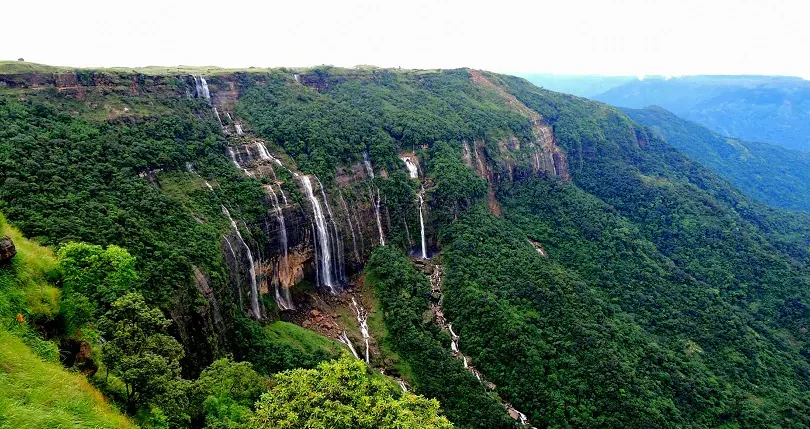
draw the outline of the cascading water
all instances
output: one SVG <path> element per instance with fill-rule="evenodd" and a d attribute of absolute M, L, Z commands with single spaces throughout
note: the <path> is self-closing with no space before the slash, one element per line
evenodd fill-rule
<path fill-rule="evenodd" d="M 374 195 L 374 188 L 373 183 L 375 176 L 372 166 L 367 153 L 364 152 L 363 156 L 364 158 L 364 163 L 367 173 L 371 179 L 371 197 L 375 207 L 375 212 L 377 225 L 380 238 L 380 245 L 384 246 L 385 244 L 384 236 L 382 226 L 380 211 L 380 200 L 379 191 L 377 191 L 377 196 L 375 200 Z"/>
<path fill-rule="evenodd" d="M 238 169 L 242 169 L 241 165 L 239 163 L 236 158 L 236 156 L 234 150 L 230 147 L 227 148 L 229 156 L 236 167 Z"/>
<path fill-rule="evenodd" d="M 208 86 L 206 81 L 204 77 L 200 75 L 193 75 L 195 81 L 195 85 L 196 93 L 198 98 L 203 98 L 208 101 L 210 101 L 210 95 Z"/>
<path fill-rule="evenodd" d="M 220 115 L 217 108 L 216 107 L 212 108 L 216 118 L 218 121 L 220 126 L 222 127 L 223 125 Z"/>
<path fill-rule="evenodd" d="M 224 213 L 229 220 L 234 231 L 239 241 L 245 249 L 247 254 L 250 266 L 249 269 L 251 281 L 251 310 L 255 319 L 260 319 L 261 316 L 258 299 L 258 288 L 256 278 L 256 268 L 252 253 L 249 247 L 243 238 L 234 219 L 231 216 L 227 208 L 223 205 L 221 205 L 222 212 Z"/>
<path fill-rule="evenodd" d="M 352 344 L 347 335 L 345 330 L 337 337 L 338 341 L 348 346 L 352 354 L 356 359 L 360 359 Z"/>
<path fill-rule="evenodd" d="M 232 228 L 235 233 L 237 238 L 246 251 L 250 266 L 249 268 L 251 283 L 251 310 L 255 319 L 261 319 L 261 314 L 258 301 L 258 290 L 256 278 L 256 268 L 252 253 L 249 247 L 242 236 L 235 221 L 228 210 L 224 205 L 220 204 L 221 209 L 230 222 Z M 235 261 L 237 260 L 236 254 L 229 240 L 226 238 L 225 240 Z M 185 165 L 189 171 L 199 176 L 190 162 Z M 206 186 L 216 197 L 216 193 L 210 183 L 203 179 Z M 241 304 L 241 295 L 240 302 Z"/>
<path fill-rule="evenodd" d="M 288 256 L 288 244 L 285 220 L 283 214 L 279 201 L 271 185 L 266 185 L 265 188 L 269 191 L 279 225 L 279 239 L 282 250 L 282 258 L 279 262 L 279 270 L 283 267 L 286 273 L 290 271 Z M 285 287 L 279 287 L 278 282 L 275 287 L 275 295 L 277 304 L 281 310 L 290 310 L 295 308 L 290 296 L 289 289 Z"/>
<path fill-rule="evenodd" d="M 458 347 L 459 336 L 455 334 L 452 328 L 452 324 L 448 322 L 448 328 L 451 335 L 451 350 L 455 353 L 459 353 L 459 345 Z"/>
<path fill-rule="evenodd" d="M 241 125 L 235 123 L 234 125 L 237 135 L 243 135 L 243 131 Z"/>
<path fill-rule="evenodd" d="M 331 242 L 333 253 L 335 257 L 333 258 L 334 270 L 338 281 L 345 282 L 345 270 L 343 250 L 343 244 L 338 231 L 336 222 L 327 198 L 323 185 L 316 175 L 315 177 L 320 188 L 320 192 L 329 217 L 329 222 L 327 225 L 327 229 L 330 233 L 332 235 Z M 331 232 L 328 228 L 331 223 Z"/>
<path fill-rule="evenodd" d="M 301 181 L 304 186 L 306 195 L 312 205 L 318 243 L 316 247 L 316 252 L 319 283 L 324 286 L 328 287 L 331 292 L 335 294 L 337 285 L 333 277 L 332 264 L 332 258 L 328 226 L 322 209 L 320 203 L 314 194 L 311 182 L 309 176 L 301 176 Z M 319 249 L 321 255 L 317 255 Z"/>
<path fill-rule="evenodd" d="M 344 198 L 343 197 L 342 192 L 340 195 L 341 202 L 344 208 L 346 216 L 347 222 L 349 224 L 355 258 L 356 262 L 360 262 L 360 257 L 357 245 L 354 228 L 349 210 Z"/>
<path fill-rule="evenodd" d="M 428 259 L 424 223 L 424 213 L 423 215 L 424 201 L 423 197 L 425 190 L 422 186 L 418 195 L 418 205 L 420 224 L 421 248 L 421 255 L 422 259 Z M 410 157 L 401 157 L 409 173 L 410 179 L 419 179 L 419 171 L 417 165 L 412 161 Z"/>
<path fill-rule="evenodd" d="M 370 337 L 367 323 L 368 313 L 363 307 L 359 306 L 357 302 L 353 296 L 352 298 L 352 302 L 361 331 L 365 344 L 365 360 L 368 365 L 369 361 L 369 341 Z"/>
<path fill-rule="evenodd" d="M 404 162 L 409 173 L 410 178 L 413 179 L 418 179 L 419 176 L 418 169 L 417 165 L 408 157 L 404 157 L 402 158 L 401 158 Z"/>
<path fill-rule="evenodd" d="M 420 230 L 421 234 L 421 243 L 422 259 L 428 259 L 427 250 L 426 240 L 425 235 L 424 218 L 423 213 L 424 199 L 423 201 L 424 188 L 421 188 L 419 195 L 418 193 L 419 209 Z"/>

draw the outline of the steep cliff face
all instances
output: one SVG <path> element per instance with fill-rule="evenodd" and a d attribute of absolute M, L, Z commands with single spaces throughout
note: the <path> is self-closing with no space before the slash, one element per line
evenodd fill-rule
<path fill-rule="evenodd" d="M 523 144 L 513 135 L 497 142 L 500 157 L 502 158 L 501 169 L 508 173 L 511 178 L 528 174 L 540 174 L 565 180 L 569 180 L 567 161 L 565 152 L 557 145 L 551 125 L 535 111 L 529 108 L 514 96 L 494 83 L 480 72 L 471 69 L 470 73 L 472 81 L 477 85 L 488 90 L 493 91 L 501 97 L 505 105 L 510 109 L 528 118 L 531 125 L 532 140 Z M 483 146 L 477 143 L 476 147 Z"/>
<path fill-rule="evenodd" d="M 291 300 L 290 288 L 307 279 L 325 292 L 339 291 L 347 286 L 350 278 L 361 270 L 373 247 L 383 242 L 389 228 L 383 217 L 377 218 L 376 204 L 377 198 L 368 169 L 359 163 L 344 168 L 337 174 L 331 187 L 326 186 L 317 176 L 303 174 L 288 157 L 268 149 L 266 142 L 254 136 L 244 134 L 230 137 L 228 152 L 233 164 L 248 176 L 261 180 L 266 194 L 264 204 L 266 211 L 263 217 L 251 223 L 248 228 L 260 230 L 265 239 L 251 244 L 260 294 L 275 297 L 282 311 L 296 306 Z M 241 302 L 245 302 L 250 273 L 246 247 L 233 245 L 238 239 L 232 232 L 223 238 L 223 246 L 232 282 Z"/>

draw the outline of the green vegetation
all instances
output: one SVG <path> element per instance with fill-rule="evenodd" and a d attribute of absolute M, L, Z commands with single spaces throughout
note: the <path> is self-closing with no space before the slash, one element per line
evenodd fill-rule
<path fill-rule="evenodd" d="M 389 340 L 393 349 L 408 365 L 413 372 L 409 381 L 419 394 L 438 399 L 450 420 L 460 428 L 476 427 L 497 428 L 514 427 L 514 423 L 497 400 L 487 393 L 483 385 L 450 354 L 449 336 L 439 330 L 438 325 L 425 323 L 424 314 L 428 309 L 430 294 L 430 286 L 426 277 L 415 269 L 402 254 L 387 246 L 376 248 L 367 266 L 367 270 L 375 282 L 384 315 L 384 320 L 389 332 Z"/>
<path fill-rule="evenodd" d="M 258 429 L 285 428 L 383 428 L 405 428 L 446 429 L 454 427 L 448 420 L 438 414 L 439 402 L 408 393 L 395 394 L 388 384 L 368 375 L 369 369 L 360 361 L 348 358 L 319 365 L 316 369 L 306 370 L 300 369 L 281 373 L 274 376 L 270 390 L 262 395 L 257 405 L 256 415 L 252 420 L 250 427 Z"/>
<path fill-rule="evenodd" d="M 277 321 L 265 326 L 265 330 L 268 338 L 272 341 L 280 343 L 287 344 L 291 347 L 308 354 L 316 353 L 333 358 L 337 358 L 345 353 L 341 345 L 333 339 L 325 337 L 314 332 L 290 323 L 281 321 Z"/>
<path fill-rule="evenodd" d="M 91 386 L 81 374 L 69 373 L 57 363 L 44 362 L 31 351 L 20 338 L 0 327 L 0 383 L 3 387 L 0 391 L 0 427 L 27 429 L 34 429 L 47 427 L 104 428 L 114 429 L 135 427 L 132 423 L 113 408 L 96 389 Z"/>
<path fill-rule="evenodd" d="M 676 78 L 650 77 L 640 80 L 632 80 L 593 97 L 598 100 L 617 106 L 639 109 L 651 106 L 660 106 L 684 118 L 696 122 L 724 135 L 750 141 L 769 143 L 796 150 L 807 151 L 810 147 L 809 129 L 806 113 L 810 108 L 810 82 L 798 77 L 776 76 L 685 76 Z"/>
<path fill-rule="evenodd" d="M 748 142 L 725 137 L 699 125 L 680 118 L 658 106 L 639 110 L 624 109 L 625 113 L 638 123 L 651 127 L 657 136 L 688 156 L 699 162 L 730 182 L 739 189 L 751 197 L 774 207 L 796 210 L 810 211 L 810 155 L 771 144 Z"/>
<path fill-rule="evenodd" d="M 290 165 L 319 176 L 332 200 L 346 194 L 347 204 L 368 203 L 366 183 L 342 183 L 335 174 L 370 155 L 384 208 L 388 245 L 375 248 L 364 270 L 377 309 L 370 322 L 388 370 L 406 378 L 420 398 L 400 393 L 358 361 L 324 362 L 346 354 L 336 342 L 285 322 L 261 323 L 246 317 L 232 278 L 240 268 L 226 267 L 222 237 L 232 229 L 219 205 L 227 206 L 251 246 L 264 251 L 275 238 L 260 225 L 269 210 L 261 182 L 236 171 L 225 155 L 226 143 L 207 104 L 186 97 L 181 77 L 166 77 L 167 89 L 136 96 L 117 89 L 86 94 L 86 102 L 47 89 L 20 97 L 7 87 L 0 97 L 0 207 L 23 232 L 57 248 L 60 263 L 21 242 L 22 254 L 0 272 L 0 313 L 39 356 L 53 361 L 56 341 L 99 340 L 103 367 L 92 379 L 144 426 L 177 427 L 416 427 L 418 417 L 437 427 L 486 428 L 516 427 L 500 402 L 512 403 L 538 427 L 807 427 L 810 411 L 810 228 L 805 218 L 762 206 L 671 146 L 662 137 L 707 153 L 706 164 L 718 170 L 744 151 L 726 153 L 715 135 L 668 122 L 655 130 L 604 104 L 538 89 L 522 79 L 467 70 L 403 71 L 368 68 L 344 70 L 325 67 L 308 70 L 299 83 L 285 70 L 211 76 L 212 87 L 232 82 L 241 92 L 234 113 Z M 424 184 L 429 237 L 442 250 L 431 263 L 444 266 L 443 310 L 461 338 L 460 349 L 493 386 L 482 384 L 450 351 L 450 338 L 430 319 L 430 282 L 405 256 L 419 218 L 414 198 Z M 524 144 L 533 138 L 531 120 L 504 91 L 538 113 L 553 129 L 555 143 L 565 151 L 571 181 L 557 181 L 526 169 L 509 157 L 543 149 Z M 422 183 L 409 179 L 397 154 L 412 150 L 422 159 Z M 464 164 L 464 144 L 475 147 L 476 162 L 487 170 L 489 183 Z M 105 100 L 132 113 L 111 115 L 92 106 Z M 287 172 L 278 171 L 292 202 L 300 199 Z M 488 211 L 488 190 L 493 190 L 503 216 Z M 222 326 L 210 323 L 212 297 L 217 299 Z M 15 314 L 22 313 L 34 329 L 12 325 Z M 797 176 L 777 178 L 802 190 Z M 755 186 L 736 169 L 739 186 Z M 100 336 L 77 335 L 95 329 Z M 301 224 L 310 224 L 306 207 Z M 191 162 L 199 175 L 185 169 Z"/>

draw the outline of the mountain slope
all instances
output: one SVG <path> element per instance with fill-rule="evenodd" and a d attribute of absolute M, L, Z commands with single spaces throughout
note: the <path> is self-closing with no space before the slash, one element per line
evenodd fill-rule
<path fill-rule="evenodd" d="M 58 311 L 58 301 L 59 291 L 50 284 L 56 265 L 53 254 L 48 250 L 25 238 L 0 215 L 0 237 L 7 236 L 12 238 L 18 253 L 11 262 L 0 263 L 0 384 L 4 385 L 0 392 L 0 427 L 19 428 L 62 427 L 91 428 L 126 428 L 135 427 L 131 422 L 111 406 L 98 390 L 89 384 L 83 375 L 69 372 L 59 364 L 56 346 L 51 342 L 43 340 L 33 330 L 35 322 L 53 321 Z M 17 313 L 24 318 L 22 324 L 16 320 Z"/>
<path fill-rule="evenodd" d="M 808 228 L 793 215 L 760 205 L 614 107 L 538 88 L 523 79 L 473 70 L 322 69 L 208 70 L 206 77 L 104 70 L 0 76 L 7 85 L 0 89 L 0 204 L 23 230 L 55 245 L 71 239 L 126 246 L 136 255 L 145 280 L 135 286 L 174 320 L 173 333 L 187 349 L 186 374 L 192 377 L 214 359 L 229 353 L 267 375 L 295 367 L 310 368 L 330 357 L 331 347 L 299 347 L 289 340 L 301 331 L 269 323 L 286 320 L 351 345 L 355 355 L 421 394 L 437 399 L 455 427 L 514 427 L 524 418 L 536 427 L 808 427 L 810 411 Z"/>
<path fill-rule="evenodd" d="M 683 119 L 659 107 L 650 107 L 643 109 L 623 109 L 626 114 L 639 123 L 651 127 L 658 136 L 680 151 L 704 165 L 729 181 L 739 189 L 753 198 L 775 207 L 796 210 L 810 210 L 810 158 L 807 154 L 764 143 L 747 142 L 724 137 L 701 126 Z"/>
<path fill-rule="evenodd" d="M 727 137 L 735 137 L 750 141 L 765 142 L 782 146 L 786 148 L 805 151 L 810 150 L 810 143 L 807 113 L 810 108 L 810 82 L 795 77 L 761 76 L 687 76 L 672 79 L 650 78 L 628 82 L 593 97 L 594 99 L 618 106 L 638 109 L 654 105 L 661 106 L 685 118 L 701 124 Z"/>

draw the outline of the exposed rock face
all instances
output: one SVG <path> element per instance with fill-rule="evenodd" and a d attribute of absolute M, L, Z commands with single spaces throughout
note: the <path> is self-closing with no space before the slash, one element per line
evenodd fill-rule
<path fill-rule="evenodd" d="M 265 215 L 256 222 L 249 222 L 248 229 L 258 233 L 244 236 L 257 263 L 257 280 L 260 293 L 272 296 L 277 289 L 280 295 L 290 295 L 288 290 L 305 278 L 317 285 L 318 271 L 317 259 L 321 253 L 312 204 L 305 194 L 302 184 L 303 173 L 299 172 L 291 160 L 281 158 L 280 154 L 269 151 L 263 140 L 245 135 L 231 138 L 232 161 L 247 175 L 262 179 L 266 185 Z M 361 161 L 340 171 L 335 179 L 334 185 L 323 188 L 319 180 L 311 176 L 313 191 L 327 220 L 330 237 L 332 260 L 339 274 L 334 277 L 340 280 L 360 271 L 374 246 L 379 245 L 379 235 L 373 201 L 374 194 L 370 189 L 369 176 Z M 247 309 L 250 279 L 248 258 L 243 247 L 237 246 L 233 233 L 223 239 L 222 247 L 234 292 L 243 309 Z M 383 234 L 387 235 L 390 227 L 383 221 Z"/>
<path fill-rule="evenodd" d="M 515 97 L 507 92 L 501 87 L 492 82 L 479 72 L 470 70 L 471 78 L 474 83 L 495 92 L 502 98 L 507 107 L 528 118 L 532 128 L 532 140 L 523 145 L 513 136 L 497 143 L 503 163 L 502 168 L 511 178 L 527 175 L 526 169 L 532 174 L 540 174 L 565 180 L 569 180 L 567 160 L 565 152 L 557 145 L 552 128 L 539 114 L 529 108 Z"/>
<path fill-rule="evenodd" d="M 8 237 L 2 237 L 0 240 L 0 263 L 4 263 L 11 260 L 16 254 L 16 249 L 12 240 Z"/>

